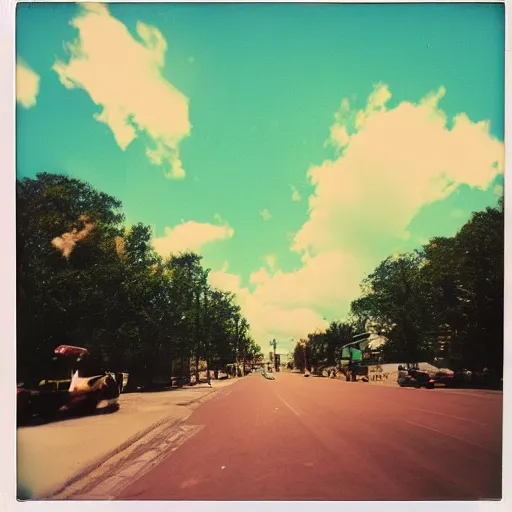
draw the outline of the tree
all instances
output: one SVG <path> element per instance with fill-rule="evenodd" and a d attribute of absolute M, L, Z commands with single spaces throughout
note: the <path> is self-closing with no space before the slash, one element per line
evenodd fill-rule
<path fill-rule="evenodd" d="M 205 353 L 204 339 L 205 335 L 205 324 L 206 320 L 205 309 L 208 294 L 207 281 L 208 272 L 203 269 L 201 265 L 202 257 L 193 253 L 187 252 L 176 255 L 171 255 L 166 265 L 171 279 L 171 286 L 174 302 L 181 316 L 184 328 L 178 341 L 179 345 L 180 373 L 180 378 L 187 378 L 189 371 L 189 361 L 193 354 L 195 358 L 195 370 L 196 382 L 199 382 L 199 367 L 200 359 Z"/>
<path fill-rule="evenodd" d="M 436 326 L 449 332 L 449 341 L 446 345 L 446 355 L 452 365 L 476 370 L 485 367 L 492 369 L 496 375 L 502 375 L 503 359 L 503 305 L 504 283 L 504 228 L 503 201 L 501 200 L 496 208 L 488 208 L 482 212 L 474 213 L 471 218 L 453 238 L 433 238 L 424 249 L 426 262 L 421 271 L 429 314 L 435 319 Z"/>
<path fill-rule="evenodd" d="M 44 365 L 58 344 L 70 343 L 88 348 L 98 359 L 100 365 L 113 371 L 128 371 L 132 381 L 139 385 L 150 386 L 156 381 L 169 382 L 174 368 L 185 382 L 190 376 L 190 357 L 196 357 L 196 377 L 199 370 L 199 359 L 203 358 L 209 366 L 213 360 L 227 364 L 239 352 L 248 357 L 258 348 L 250 339 L 249 327 L 233 295 L 215 289 L 208 285 L 208 269 L 203 268 L 200 255 L 192 253 L 171 255 L 163 261 L 152 248 L 150 227 L 140 224 L 124 227 L 120 201 L 93 189 L 89 184 L 65 176 L 45 173 L 17 182 L 17 267 L 18 379 L 36 382 L 49 371 Z"/>
<path fill-rule="evenodd" d="M 502 197 L 496 206 L 475 213 L 454 237 L 435 237 L 419 251 L 387 257 L 361 284 L 362 295 L 352 302 L 348 323 L 332 322 L 325 333 L 312 333 L 296 344 L 293 354 L 294 366 L 299 369 L 331 363 L 339 359 L 339 348 L 352 340 L 353 335 L 371 329 L 385 335 L 388 340 L 383 348 L 383 360 L 412 363 L 439 359 L 439 364 L 448 364 L 452 369 L 465 368 L 478 371 L 486 367 L 497 385 L 503 373 L 504 266 L 504 206 Z"/>
<path fill-rule="evenodd" d="M 307 353 L 309 349 L 307 341 L 303 339 L 297 342 L 294 348 L 292 356 L 293 358 L 293 364 L 295 368 L 301 371 L 305 371 L 307 368 Z"/>
<path fill-rule="evenodd" d="M 390 345 L 394 350 L 394 356 L 412 363 L 418 362 L 421 357 L 428 349 L 428 338 L 427 334 L 431 329 L 425 310 L 424 298 L 421 293 L 420 268 L 423 263 L 423 256 L 417 252 L 390 257 L 383 261 L 363 283 L 362 288 L 367 291 L 362 297 L 352 302 L 351 307 L 352 312 L 355 316 L 368 318 L 385 332 L 390 341 Z"/>
<path fill-rule="evenodd" d="M 327 357 L 328 363 L 331 367 L 341 360 L 341 348 L 345 345 L 353 341 L 353 337 L 356 333 L 353 325 L 345 322 L 332 321 L 325 333 L 325 337 L 328 345 L 328 352 Z"/>
<path fill-rule="evenodd" d="M 492 370 L 495 378 L 500 378 L 503 371 L 503 332 L 504 310 L 504 219 L 503 200 L 501 199 L 497 208 L 487 208 L 482 212 L 476 212 L 455 237 L 458 248 L 460 291 L 465 300 L 461 301 L 463 317 L 467 319 L 467 329 L 465 333 L 463 356 L 473 369 L 482 365 Z"/>
<path fill-rule="evenodd" d="M 121 203 L 112 197 L 96 191 L 86 183 L 60 175 L 41 173 L 35 179 L 25 178 L 17 182 L 17 274 L 18 282 L 17 305 L 17 327 L 18 373 L 20 378 L 36 377 L 38 372 L 44 370 L 44 362 L 50 359 L 46 356 L 58 344 L 85 337 L 101 326 L 101 322 L 91 322 L 91 317 L 95 319 L 104 318 L 99 307 L 101 292 L 86 294 L 85 291 L 108 275 L 109 279 L 102 282 L 102 290 L 108 294 L 116 295 L 121 274 L 118 258 L 114 250 L 114 237 L 122 233 L 123 216 L 120 212 Z M 99 261 L 104 262 L 100 270 L 97 265 Z"/>

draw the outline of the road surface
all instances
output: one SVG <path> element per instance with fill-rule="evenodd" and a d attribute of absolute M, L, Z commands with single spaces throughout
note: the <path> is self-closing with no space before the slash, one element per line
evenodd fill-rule
<path fill-rule="evenodd" d="M 305 378 L 296 374 L 280 373 L 274 382 L 254 374 L 201 406 L 188 418 L 187 424 L 197 432 L 150 471 L 130 483 L 116 498 L 126 500 L 467 500 L 500 498 L 501 491 L 502 394 L 482 391 L 458 390 L 423 390 L 383 387 L 318 378 Z"/>
<path fill-rule="evenodd" d="M 65 414 L 58 415 L 61 421 L 47 421 L 35 418 L 27 425 L 17 429 L 17 469 L 19 496 L 23 498 L 39 499 L 47 497 L 66 485 L 70 479 L 96 465 L 97 461 L 109 457 L 122 446 L 129 444 L 147 431 L 155 431 L 155 426 L 163 422 L 170 423 L 186 418 L 194 403 L 212 393 L 237 383 L 233 380 L 222 380 L 213 382 L 213 391 L 206 384 L 169 391 L 146 393 L 132 393 L 122 394 L 119 399 L 120 407 L 118 411 L 110 413 L 105 410 L 98 410 L 97 414 L 75 418 Z"/>

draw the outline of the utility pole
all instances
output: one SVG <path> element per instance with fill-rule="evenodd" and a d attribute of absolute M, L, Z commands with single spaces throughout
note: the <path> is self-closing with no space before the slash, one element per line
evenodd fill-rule
<path fill-rule="evenodd" d="M 205 282 L 204 295 L 204 311 L 205 315 L 204 324 L 204 337 L 205 353 L 207 376 L 207 381 L 209 386 L 211 387 L 210 367 L 210 363 L 209 358 L 210 357 L 209 350 L 209 328 L 208 305 L 208 288 Z"/>
<path fill-rule="evenodd" d="M 195 292 L 195 300 L 196 302 L 195 307 L 196 311 L 195 326 L 195 382 L 197 386 L 199 383 L 199 378 L 200 374 L 199 370 L 200 350 L 200 311 L 201 307 L 200 302 L 200 289 Z"/>
<path fill-rule="evenodd" d="M 276 354 L 276 347 L 277 343 L 275 339 L 274 339 L 268 343 L 273 347 L 273 358 L 274 368 L 276 372 L 278 371 L 277 367 Z"/>
<path fill-rule="evenodd" d="M 236 377 L 238 377 L 239 367 L 239 363 L 238 359 L 239 355 L 238 353 L 239 347 L 239 318 L 238 314 L 235 314 L 235 318 L 236 338 L 235 361 L 236 365 L 235 366 Z"/>
<path fill-rule="evenodd" d="M 304 373 L 308 372 L 307 371 L 307 343 L 303 340 L 300 341 L 300 346 L 302 347 L 304 356 Z"/>

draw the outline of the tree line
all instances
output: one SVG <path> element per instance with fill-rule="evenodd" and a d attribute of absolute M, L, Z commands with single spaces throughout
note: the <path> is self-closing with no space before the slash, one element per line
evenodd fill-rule
<path fill-rule="evenodd" d="M 363 332 L 372 326 L 372 331 L 384 335 L 387 339 L 382 356 L 385 361 L 415 363 L 423 361 L 435 361 L 456 370 L 482 371 L 485 367 L 497 380 L 503 376 L 504 306 L 504 205 L 502 197 L 496 207 L 488 207 L 483 211 L 473 213 L 469 221 L 452 237 L 434 237 L 419 250 L 388 257 L 361 283 L 361 296 L 351 303 L 348 322 L 333 321 L 325 332 L 310 333 L 306 338 L 298 342 L 293 353 L 294 367 L 301 369 L 317 366 L 331 366 L 339 363 L 341 347 L 352 341 L 354 335 Z"/>
<path fill-rule="evenodd" d="M 250 328 L 232 294 L 212 287 L 208 282 L 209 269 L 203 267 L 200 255 L 190 252 L 169 255 L 162 259 L 151 246 L 151 228 L 140 223 L 127 227 L 120 200 L 96 190 L 86 182 L 58 174 L 40 173 L 34 178 L 24 178 L 16 182 L 17 214 L 17 381 L 34 381 L 46 376 L 54 349 L 60 344 L 70 344 L 88 348 L 97 365 L 110 371 L 130 373 L 130 380 L 147 386 L 162 378 L 170 382 L 171 375 L 179 377 L 183 383 L 189 381 L 192 372 L 198 380 L 201 361 L 212 371 L 226 370 L 226 364 L 253 360 L 262 351 L 250 336 Z"/>

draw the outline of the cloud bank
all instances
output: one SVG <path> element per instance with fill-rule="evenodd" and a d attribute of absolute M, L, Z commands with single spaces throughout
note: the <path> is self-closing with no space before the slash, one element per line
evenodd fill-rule
<path fill-rule="evenodd" d="M 64 45 L 70 57 L 67 62 L 57 59 L 53 67 L 63 85 L 69 89 L 79 88 L 85 90 L 95 104 L 101 107 L 101 111 L 94 116 L 97 121 L 104 123 L 110 128 L 119 147 L 123 150 L 135 139 L 143 134 L 146 145 L 146 156 L 152 163 L 163 168 L 167 176 L 182 179 L 185 175 L 179 153 L 179 143 L 191 130 L 188 108 L 188 99 L 162 75 L 167 47 L 167 42 L 158 30 L 139 21 L 136 26 L 138 40 L 132 36 L 125 25 L 111 15 L 107 7 L 101 4 L 87 3 L 81 5 L 81 12 L 69 23 L 78 30 L 79 35 L 74 41 Z"/>
<path fill-rule="evenodd" d="M 504 144 L 490 135 L 488 121 L 472 122 L 464 112 L 449 120 L 438 104 L 447 91 L 443 88 L 430 93 L 416 103 L 402 102 L 393 108 L 387 108 L 392 95 L 386 84 L 376 84 L 363 109 L 354 109 L 347 98 L 343 100 L 330 129 L 329 144 L 335 148 L 336 157 L 310 168 L 307 175 L 315 190 L 309 198 L 309 217 L 293 238 L 290 249 L 301 255 L 302 267 L 293 272 L 276 271 L 270 274 L 265 266 L 252 273 L 249 279 L 252 289 L 241 287 L 239 277 L 229 273 L 226 267 L 212 274 L 212 282 L 235 292 L 253 329 L 256 340 L 266 346 L 266 341 L 275 336 L 289 347 L 293 346 L 290 338 L 297 338 L 326 325 L 325 316 L 331 319 L 343 317 L 348 311 L 349 303 L 359 295 L 359 283 L 384 257 L 397 251 L 410 235 L 407 227 L 423 206 L 446 198 L 461 184 L 486 190 L 497 175 L 504 171 Z"/>
<path fill-rule="evenodd" d="M 326 251 L 350 246 L 352 251 L 363 251 L 371 238 L 402 239 L 409 237 L 407 227 L 422 206 L 446 198 L 461 184 L 486 189 L 498 173 L 503 173 L 504 161 L 503 143 L 489 135 L 489 123 L 485 121 L 472 123 L 464 112 L 452 118 L 450 128 L 445 112 L 437 105 L 445 93 L 444 87 L 415 103 L 402 102 L 395 109 L 387 109 L 386 105 L 392 95 L 386 85 L 378 84 L 370 96 L 365 109 L 357 111 L 351 109 L 348 100 L 344 100 L 331 129 L 331 140 L 340 157 L 309 169 L 308 176 L 316 191 L 309 199 L 310 217 L 294 238 L 293 249 L 297 251 Z"/>

